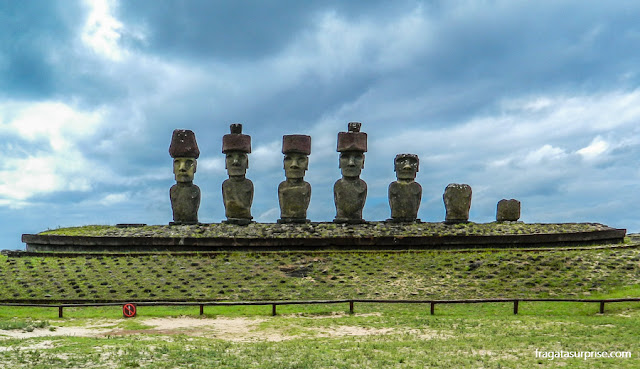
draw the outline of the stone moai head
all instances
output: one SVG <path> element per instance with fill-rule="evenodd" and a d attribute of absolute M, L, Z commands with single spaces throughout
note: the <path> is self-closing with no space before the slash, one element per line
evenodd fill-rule
<path fill-rule="evenodd" d="M 367 151 L 367 134 L 361 131 L 360 133 L 361 123 L 357 122 L 350 122 L 348 125 L 348 132 L 338 132 L 337 150 L 340 154 L 339 164 L 343 177 L 352 178 L 360 176 L 362 168 L 363 170 L 365 157 L 363 153 Z"/>
<path fill-rule="evenodd" d="M 285 135 L 283 138 L 282 152 L 284 155 L 283 165 L 285 172 L 286 179 L 299 179 L 304 177 L 306 169 L 308 171 L 308 155 L 310 155 L 311 149 L 311 137 L 306 135 Z"/>
<path fill-rule="evenodd" d="M 230 134 L 223 135 L 223 143 L 222 152 L 226 155 L 225 162 L 225 169 L 227 169 L 229 177 L 244 177 L 249 166 L 248 163 L 248 155 L 251 151 L 251 137 L 248 135 L 242 134 L 242 124 L 230 124 Z"/>
<path fill-rule="evenodd" d="M 470 186 L 466 184 L 449 184 L 446 188 L 443 197 L 446 210 L 446 214 L 445 223 L 463 223 L 468 221 L 472 195 L 472 190 Z"/>
<path fill-rule="evenodd" d="M 173 131 L 171 143 L 169 149 L 169 153 L 173 160 L 173 172 L 177 183 L 189 183 L 193 182 L 194 177 L 197 167 L 197 159 L 199 156 L 200 152 L 196 141 L 194 132 L 190 130 L 177 129 Z"/>
<path fill-rule="evenodd" d="M 417 172 L 419 171 L 419 159 L 417 155 L 413 154 L 399 154 L 395 156 L 394 165 L 394 169 L 396 176 L 398 180 L 415 180 Z"/>
<path fill-rule="evenodd" d="M 498 222 L 509 221 L 515 222 L 520 218 L 521 212 L 521 204 L 519 200 L 513 199 L 503 199 L 498 202 L 497 206 L 496 219 Z"/>

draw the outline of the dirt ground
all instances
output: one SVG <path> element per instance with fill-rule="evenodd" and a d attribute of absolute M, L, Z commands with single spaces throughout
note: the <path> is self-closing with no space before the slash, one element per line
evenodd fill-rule
<path fill-rule="evenodd" d="M 422 339 L 445 338 L 449 335 L 434 331 L 419 331 L 391 328 L 383 328 L 379 329 L 345 325 L 330 325 L 326 327 L 307 327 L 302 330 L 298 329 L 295 335 L 287 334 L 286 329 L 264 328 L 258 327 L 268 319 L 287 319 L 287 317 L 269 318 L 247 318 L 243 317 L 229 318 L 219 317 L 215 318 L 173 317 L 171 318 L 156 318 L 140 319 L 136 322 L 149 327 L 140 329 L 125 329 L 117 327 L 124 319 L 87 321 L 83 326 L 56 326 L 56 321 L 51 321 L 51 327 L 37 328 L 30 332 L 15 330 L 0 331 L 0 340 L 14 338 L 23 339 L 37 337 L 71 336 L 90 337 L 100 337 L 134 335 L 158 335 L 169 336 L 181 334 L 197 337 L 214 338 L 238 342 L 273 341 L 280 341 L 304 337 L 330 337 L 404 334 L 408 333 L 420 335 Z M 292 318 L 301 319 L 318 319 L 323 317 L 304 317 L 293 315 Z M 340 318 L 332 315 L 324 317 Z"/>

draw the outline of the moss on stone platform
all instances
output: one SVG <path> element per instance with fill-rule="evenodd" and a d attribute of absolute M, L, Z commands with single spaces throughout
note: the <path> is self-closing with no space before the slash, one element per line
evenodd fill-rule
<path fill-rule="evenodd" d="M 38 233 L 42 235 L 79 236 L 94 237 L 149 237 L 232 238 L 261 238 L 265 239 L 292 238 L 336 238 L 351 237 L 355 238 L 386 237 L 464 236 L 488 236 L 590 232 L 611 229 L 607 226 L 595 223 L 562 223 L 558 224 L 522 223 L 468 223 L 448 225 L 443 223 L 419 223 L 401 224 L 382 222 L 369 222 L 369 223 L 352 225 L 328 223 L 289 224 L 255 223 L 244 226 L 217 223 L 209 224 L 171 226 L 165 225 L 157 225 L 133 227 L 121 227 L 101 225 L 90 225 L 79 227 L 61 228 Z"/>

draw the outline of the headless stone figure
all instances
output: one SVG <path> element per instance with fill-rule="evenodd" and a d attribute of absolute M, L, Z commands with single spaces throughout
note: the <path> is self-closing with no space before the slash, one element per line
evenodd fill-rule
<path fill-rule="evenodd" d="M 394 170 L 398 179 L 389 185 L 388 194 L 389 202 L 391 210 L 391 217 L 390 221 L 399 222 L 420 222 L 417 216 L 421 200 L 422 188 L 420 184 L 414 181 L 418 171 L 419 161 L 417 155 L 409 154 L 398 154 L 394 161 Z"/>
<path fill-rule="evenodd" d="M 458 184 L 452 183 L 447 186 L 443 195 L 446 213 L 445 219 L 445 223 L 448 224 L 464 223 L 468 222 L 472 196 L 472 190 L 470 186 L 466 184 Z"/>
<path fill-rule="evenodd" d="M 225 161 L 225 167 L 229 175 L 229 179 L 225 180 L 222 185 L 222 192 L 225 209 L 225 214 L 227 218 L 227 223 L 238 224 L 242 225 L 251 223 L 252 216 L 251 211 L 254 190 L 253 183 L 245 177 L 248 166 L 248 155 L 251 151 L 250 136 L 242 134 L 242 124 L 231 124 L 231 134 L 228 134 L 223 137 L 223 152 L 226 156 Z"/>
<path fill-rule="evenodd" d="M 338 147 L 337 149 L 340 153 L 339 166 L 343 177 L 334 183 L 334 200 L 336 208 L 336 216 L 333 222 L 340 223 L 364 223 L 362 216 L 362 212 L 365 204 L 367 193 L 367 186 L 366 182 L 359 178 L 361 172 L 364 167 L 364 153 L 367 149 L 367 137 L 366 133 L 360 132 L 361 123 L 353 122 L 348 124 L 349 132 L 339 132 L 338 137 Z"/>
<path fill-rule="evenodd" d="M 198 224 L 198 211 L 201 199 L 201 195 L 199 187 L 193 184 L 194 175 L 197 168 L 197 160 L 199 153 L 194 133 L 189 130 L 174 130 L 169 152 L 173 158 L 173 172 L 177 183 L 170 188 L 170 198 L 173 215 L 173 220 L 170 224 L 176 225 L 185 224 Z"/>
<path fill-rule="evenodd" d="M 309 183 L 304 180 L 305 171 L 308 170 L 308 155 L 310 154 L 311 140 L 310 136 L 300 135 L 287 135 L 283 137 L 283 147 L 282 151 L 284 155 L 283 165 L 285 172 L 286 180 L 280 183 L 278 187 L 278 195 L 281 214 L 278 223 L 305 223 L 310 221 L 306 217 L 311 195 L 311 187 Z"/>

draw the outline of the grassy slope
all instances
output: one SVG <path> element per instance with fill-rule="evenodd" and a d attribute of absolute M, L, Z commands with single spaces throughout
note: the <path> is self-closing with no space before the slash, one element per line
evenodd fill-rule
<path fill-rule="evenodd" d="M 459 253 L 436 251 L 430 252 L 272 253 L 227 253 L 202 256 L 173 256 L 165 254 L 142 256 L 59 257 L 0 257 L 0 278 L 5 281 L 0 289 L 0 300 L 158 300 L 280 300 L 346 298 L 434 299 L 512 297 L 571 297 L 610 292 L 623 287 L 640 283 L 640 248 L 619 248 L 582 251 L 503 251 Z"/>
<path fill-rule="evenodd" d="M 151 335 L 142 340 L 134 336 L 94 338 L 58 337 L 0 340 L 0 368 L 99 367 L 137 367 L 160 368 L 191 367 L 338 368 L 367 367 L 556 367 L 637 367 L 640 350 L 637 334 L 640 329 L 640 310 L 637 303 L 609 304 L 605 315 L 597 315 L 597 304 L 555 303 L 521 303 L 519 316 L 512 315 L 510 303 L 437 306 L 435 316 L 429 315 L 427 306 L 356 304 L 356 316 L 332 317 L 330 311 L 346 311 L 347 305 L 279 307 L 279 316 L 271 319 L 269 307 L 206 307 L 207 316 L 240 316 L 264 319 L 257 328 L 258 335 L 276 332 L 294 338 L 280 342 L 238 342 L 178 335 Z M 146 300 L 182 299 L 227 300 L 358 298 L 398 298 L 555 297 L 640 297 L 640 248 L 619 248 L 576 251 L 480 251 L 468 253 L 437 252 L 312 254 L 308 253 L 220 254 L 213 256 L 76 257 L 72 258 L 39 257 L 11 258 L 0 256 L 1 299 L 127 299 Z M 109 317 L 125 328 L 144 326 L 145 316 L 188 314 L 197 317 L 197 308 L 139 308 L 140 317 L 130 321 L 117 320 L 121 315 L 120 307 L 104 308 L 66 309 L 64 320 L 54 320 L 57 313 L 49 308 L 0 308 L 0 322 L 48 320 L 53 327 L 82 324 L 87 319 Z M 551 361 L 535 357 L 535 349 L 546 351 L 632 351 L 632 359 L 558 359 Z M 328 331 L 340 326 L 384 330 L 388 333 L 363 336 L 322 337 L 318 332 Z"/>

